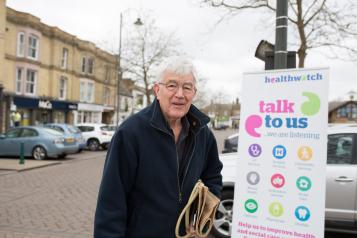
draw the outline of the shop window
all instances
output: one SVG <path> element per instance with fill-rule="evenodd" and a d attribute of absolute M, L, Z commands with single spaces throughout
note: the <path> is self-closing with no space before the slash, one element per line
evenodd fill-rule
<path fill-rule="evenodd" d="M 35 95 L 35 88 L 36 84 L 37 72 L 33 70 L 27 70 L 26 81 L 25 90 L 25 94 L 31 95 Z"/>
<path fill-rule="evenodd" d="M 61 66 L 62 69 L 67 69 L 68 55 L 68 50 L 67 48 L 63 48 L 62 51 Z"/>
<path fill-rule="evenodd" d="M 18 33 L 17 48 L 17 56 L 22 57 L 24 57 L 25 53 L 25 34 L 24 32 L 20 32 Z"/>
<path fill-rule="evenodd" d="M 66 99 L 67 82 L 67 78 L 63 76 L 61 76 L 59 82 L 59 99 L 64 99 L 62 100 Z"/>
<path fill-rule="evenodd" d="M 28 38 L 28 58 L 30 58 L 36 60 L 38 59 L 38 46 L 39 41 L 37 37 L 33 35 L 30 35 Z"/>

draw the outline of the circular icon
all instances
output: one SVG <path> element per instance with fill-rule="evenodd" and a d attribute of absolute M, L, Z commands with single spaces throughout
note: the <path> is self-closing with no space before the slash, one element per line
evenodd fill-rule
<path fill-rule="evenodd" d="M 298 189 L 302 191 L 306 191 L 310 190 L 310 189 L 312 185 L 311 181 L 308 177 L 304 176 L 299 177 L 296 181 L 296 185 Z"/>
<path fill-rule="evenodd" d="M 295 209 L 295 215 L 297 219 L 301 221 L 305 221 L 309 220 L 310 216 L 310 212 L 308 208 L 304 206 L 300 206 Z"/>
<path fill-rule="evenodd" d="M 278 202 L 274 202 L 270 204 L 269 208 L 269 212 L 272 216 L 276 217 L 280 217 L 283 214 L 284 210 L 282 205 Z"/>
<path fill-rule="evenodd" d="M 283 175 L 279 174 L 274 174 L 271 178 L 271 183 L 275 188 L 279 188 L 283 187 L 285 183 L 285 179 Z"/>
<path fill-rule="evenodd" d="M 273 156 L 277 159 L 283 159 L 286 155 L 286 149 L 285 147 L 281 145 L 278 145 L 274 147 L 273 150 Z"/>
<path fill-rule="evenodd" d="M 261 146 L 258 144 L 253 144 L 249 146 L 248 150 L 249 154 L 253 157 L 257 157 L 261 154 L 262 150 Z"/>
<path fill-rule="evenodd" d="M 311 148 L 307 146 L 301 146 L 298 150 L 297 154 L 300 160 L 307 161 L 311 159 L 312 158 L 313 152 Z"/>
<path fill-rule="evenodd" d="M 260 177 L 258 173 L 254 171 L 252 171 L 248 173 L 246 179 L 247 177 L 247 182 L 252 185 L 255 185 L 259 183 L 260 179 Z"/>
<path fill-rule="evenodd" d="M 245 203 L 245 210 L 250 213 L 255 213 L 257 211 L 258 207 L 258 206 L 257 202 L 253 199 L 248 199 Z"/>

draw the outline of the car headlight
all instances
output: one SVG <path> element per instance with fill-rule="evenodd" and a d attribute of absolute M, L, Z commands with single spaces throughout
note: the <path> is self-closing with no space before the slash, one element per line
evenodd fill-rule
<path fill-rule="evenodd" d="M 63 138 L 57 138 L 54 140 L 53 141 L 54 144 L 59 144 L 64 143 L 65 139 Z"/>

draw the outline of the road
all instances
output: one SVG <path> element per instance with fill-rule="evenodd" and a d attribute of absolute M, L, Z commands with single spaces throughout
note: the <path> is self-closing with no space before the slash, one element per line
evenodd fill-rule
<path fill-rule="evenodd" d="M 92 152 L 84 151 L 83 153 L 69 156 L 69 158 L 62 160 L 62 164 L 20 172 L 14 172 L 4 171 L 0 172 L 0 238 L 88 238 L 93 236 L 93 220 L 98 190 L 103 167 L 104 159 L 106 152 Z M 228 130 L 224 131 L 215 132 L 219 146 L 223 145 L 222 139 L 230 133 Z M 325 237 L 332 238 L 351 238 L 354 236 L 331 234 Z"/>

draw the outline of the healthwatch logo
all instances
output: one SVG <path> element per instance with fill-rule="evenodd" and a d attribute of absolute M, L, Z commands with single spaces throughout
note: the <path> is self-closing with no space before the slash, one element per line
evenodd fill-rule
<path fill-rule="evenodd" d="M 300 117 L 288 116 L 284 118 L 281 118 L 281 115 L 275 117 L 275 114 L 294 114 L 296 109 L 296 104 L 294 101 L 290 101 L 286 99 L 279 99 L 272 102 L 268 102 L 261 100 L 258 105 L 260 114 L 255 116 L 255 114 L 248 116 L 245 122 L 245 129 L 248 134 L 253 137 L 261 137 L 261 133 L 257 130 L 263 126 L 266 128 L 298 128 L 303 129 L 308 127 L 309 123 L 308 116 L 312 116 L 316 114 L 320 111 L 321 103 L 319 96 L 317 94 L 310 92 L 303 92 L 302 96 L 308 98 L 300 106 L 300 113 L 305 117 Z"/>
<path fill-rule="evenodd" d="M 270 76 L 272 77 L 265 76 L 264 82 L 267 83 L 278 83 L 295 82 L 314 81 L 319 80 L 323 80 L 323 75 L 319 73 L 314 73 L 316 74 L 297 75 L 288 75 Z"/>

